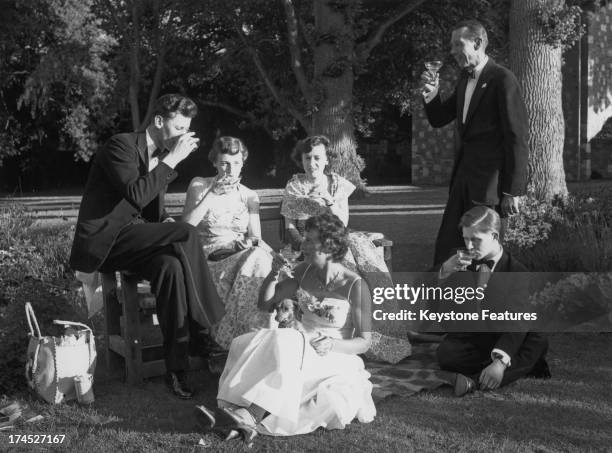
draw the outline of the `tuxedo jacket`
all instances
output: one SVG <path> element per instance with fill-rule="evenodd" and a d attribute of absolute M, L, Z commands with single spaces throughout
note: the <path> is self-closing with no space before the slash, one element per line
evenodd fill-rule
<path fill-rule="evenodd" d="M 122 133 L 113 136 L 95 156 L 81 202 L 70 259 L 70 264 L 73 269 L 85 272 L 93 272 L 102 265 L 122 228 L 135 221 L 159 222 L 168 217 L 163 205 L 167 184 L 176 178 L 177 173 L 161 161 L 152 171 L 148 172 L 148 156 L 146 140 L 146 133 Z"/>
<path fill-rule="evenodd" d="M 493 59 L 489 58 L 481 73 L 470 101 L 465 123 L 463 123 L 463 110 L 468 74 L 463 71 L 453 94 L 443 102 L 439 94 L 424 106 L 429 123 L 434 127 L 442 127 L 455 120 L 454 164 L 452 169 L 450 188 L 457 181 L 461 180 L 466 184 L 469 196 L 474 202 L 489 205 L 498 205 L 503 192 L 514 196 L 522 195 L 526 192 L 528 152 L 528 121 L 526 109 L 516 77 L 507 69 L 495 63 Z"/>
<path fill-rule="evenodd" d="M 480 309 L 487 309 L 491 312 L 505 312 L 506 310 L 514 312 L 523 312 L 529 296 L 529 283 L 526 274 L 529 270 L 505 250 L 490 276 L 484 294 L 484 299 L 480 305 Z M 499 332 L 503 326 L 500 321 L 493 321 L 496 327 L 496 332 L 480 332 L 457 334 L 452 335 L 461 337 L 471 342 L 480 344 L 489 349 L 497 348 L 503 350 L 512 357 L 517 353 L 529 333 L 525 331 L 515 331 L 517 326 L 514 322 L 508 322 L 508 332 Z M 471 272 L 458 272 L 452 275 L 444 282 L 444 286 L 475 286 L 478 278 L 478 272 Z M 471 311 L 473 307 L 465 307 L 471 303 L 467 301 L 463 304 L 466 310 Z"/>

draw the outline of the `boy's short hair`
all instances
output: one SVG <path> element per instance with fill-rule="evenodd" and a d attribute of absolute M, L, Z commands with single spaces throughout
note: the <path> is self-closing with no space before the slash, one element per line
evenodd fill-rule
<path fill-rule="evenodd" d="M 472 227 L 477 229 L 479 231 L 487 233 L 496 233 L 499 237 L 501 233 L 501 219 L 498 213 L 494 210 L 486 206 L 475 206 L 466 212 L 461 218 L 459 224 L 460 229 L 465 227 L 468 228 Z"/>

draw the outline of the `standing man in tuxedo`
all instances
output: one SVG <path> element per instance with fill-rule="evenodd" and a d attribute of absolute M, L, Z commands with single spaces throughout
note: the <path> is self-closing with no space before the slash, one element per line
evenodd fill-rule
<path fill-rule="evenodd" d="M 174 168 L 197 148 L 199 141 L 189 129 L 192 119 L 197 113 L 197 107 L 192 100 L 177 94 L 167 94 L 157 100 L 152 120 L 144 132 L 119 134 L 112 137 L 95 156 L 81 202 L 70 260 L 72 268 L 83 272 L 128 270 L 134 272 L 149 280 L 157 302 L 157 312 L 163 336 L 166 367 L 166 382 L 175 395 L 188 400 L 193 394 L 185 382 L 189 351 L 197 352 L 203 355 L 218 354 L 221 349 L 209 338 L 208 329 L 224 316 L 224 306 L 217 293 L 200 245 L 196 229 L 189 224 L 174 222 L 164 209 L 164 197 L 167 185 L 178 176 Z"/>
<path fill-rule="evenodd" d="M 484 324 L 479 320 L 479 332 L 449 332 L 439 346 L 437 356 L 441 369 L 458 373 L 455 384 L 455 394 L 460 397 L 478 388 L 482 390 L 493 390 L 525 376 L 545 378 L 550 377 L 550 371 L 545 360 L 548 344 L 546 337 L 540 333 L 527 331 L 520 321 L 490 321 L 494 324 Z M 497 212 L 485 206 L 476 206 L 465 213 L 460 220 L 459 224 L 467 250 L 471 253 L 471 258 L 465 258 L 459 253 L 448 258 L 439 269 L 439 280 L 447 286 L 478 286 L 485 289 L 481 307 L 496 313 L 507 311 L 522 312 L 521 306 L 528 300 L 528 284 L 525 266 L 504 250 L 500 241 L 501 219 Z"/>
<path fill-rule="evenodd" d="M 454 93 L 447 100 L 442 100 L 439 91 L 439 77 L 427 71 L 423 73 L 425 113 L 432 127 L 443 127 L 455 119 L 455 157 L 451 177 L 449 196 L 436 242 L 434 264 L 438 264 L 447 259 L 453 248 L 462 246 L 463 242 L 457 225 L 462 215 L 473 206 L 482 205 L 494 208 L 504 217 L 519 213 L 519 196 L 524 195 L 526 190 L 528 155 L 528 122 L 526 109 L 516 77 L 506 68 L 497 64 L 486 54 L 487 34 L 483 26 L 477 21 L 471 20 L 459 23 L 453 30 L 451 40 L 451 54 L 463 69 Z"/>

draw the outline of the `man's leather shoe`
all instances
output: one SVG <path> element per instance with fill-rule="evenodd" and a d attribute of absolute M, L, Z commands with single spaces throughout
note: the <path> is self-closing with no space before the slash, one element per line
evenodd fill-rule
<path fill-rule="evenodd" d="M 471 393 L 476 389 L 476 385 L 474 381 L 470 378 L 462 374 L 458 373 L 457 374 L 455 382 L 454 391 L 455 396 L 460 397 L 466 394 Z"/>
<path fill-rule="evenodd" d="M 186 383 L 185 376 L 185 371 L 168 372 L 165 377 L 166 384 L 173 394 L 182 399 L 192 399 L 194 392 Z"/>

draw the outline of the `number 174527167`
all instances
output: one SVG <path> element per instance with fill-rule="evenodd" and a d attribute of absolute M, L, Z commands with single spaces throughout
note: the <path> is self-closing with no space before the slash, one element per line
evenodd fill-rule
<path fill-rule="evenodd" d="M 65 434 L 12 434 L 8 436 L 9 444 L 62 444 L 66 438 Z"/>

